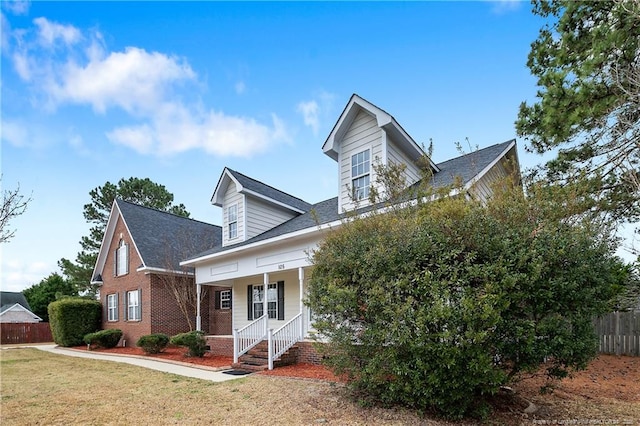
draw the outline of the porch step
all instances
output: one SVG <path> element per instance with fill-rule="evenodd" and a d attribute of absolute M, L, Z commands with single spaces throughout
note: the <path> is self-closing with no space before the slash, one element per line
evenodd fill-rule
<path fill-rule="evenodd" d="M 268 345 L 266 342 L 262 342 L 251 349 L 245 354 L 240 357 L 238 363 L 232 365 L 233 368 L 255 371 L 262 371 L 268 369 Z M 295 345 L 274 361 L 274 368 L 281 367 L 287 365 L 295 364 L 297 361 L 299 348 Z"/>

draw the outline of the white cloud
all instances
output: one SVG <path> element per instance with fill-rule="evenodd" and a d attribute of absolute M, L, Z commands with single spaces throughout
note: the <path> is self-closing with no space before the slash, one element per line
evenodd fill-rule
<path fill-rule="evenodd" d="M 53 271 L 57 269 L 57 265 L 44 262 L 33 262 L 27 263 L 19 261 L 2 261 L 2 291 L 20 292 L 25 289 L 39 282 Z"/>
<path fill-rule="evenodd" d="M 11 121 L 3 119 L 1 123 L 1 134 L 2 140 L 14 146 L 19 147 L 23 147 L 28 145 L 30 138 L 28 128 L 24 125 L 15 121 Z"/>
<path fill-rule="evenodd" d="M 81 37 L 80 31 L 76 28 L 70 25 L 64 25 L 49 21 L 45 18 L 42 17 L 34 19 L 34 22 L 38 28 L 38 33 L 40 41 L 45 47 L 51 47 L 55 45 L 58 40 L 62 40 L 65 45 L 71 45 L 77 43 Z"/>
<path fill-rule="evenodd" d="M 16 15 L 24 15 L 28 12 L 30 5 L 31 1 L 15 0 L 5 0 L 7 1 L 2 1 L 2 8 Z"/>
<path fill-rule="evenodd" d="M 335 95 L 325 91 L 320 91 L 315 97 L 317 98 L 307 101 L 303 101 L 298 104 L 296 109 L 303 117 L 304 124 L 312 129 L 313 133 L 317 136 L 321 126 L 332 112 Z"/>
<path fill-rule="evenodd" d="M 522 0 L 490 0 L 493 5 L 492 9 L 493 13 L 501 15 L 501 14 L 505 14 L 519 9 L 522 3 Z"/>
<path fill-rule="evenodd" d="M 313 131 L 314 135 L 317 135 L 319 130 L 319 107 L 317 102 L 312 100 L 313 101 L 300 102 L 297 107 L 297 111 L 303 114 L 304 124 L 310 127 Z"/>
<path fill-rule="evenodd" d="M 181 104 L 167 104 L 162 107 L 150 125 L 146 124 L 117 128 L 107 134 L 109 141 L 129 147 L 142 154 L 152 154 L 160 156 L 167 156 L 193 149 L 199 149 L 217 156 L 237 156 L 248 157 L 264 152 L 276 142 L 289 140 L 284 124 L 273 114 L 271 126 L 264 125 L 251 118 L 230 116 L 220 112 L 212 111 L 201 113 L 193 113 Z"/>
<path fill-rule="evenodd" d="M 243 94 L 246 90 L 246 86 L 244 82 L 242 81 L 237 81 L 234 87 L 237 94 Z"/>
<path fill-rule="evenodd" d="M 37 100 L 39 105 L 52 112 L 66 104 L 91 106 L 95 112 L 105 115 L 112 109 L 123 110 L 134 120 L 133 124 L 119 125 L 106 133 L 107 138 L 114 143 L 126 146 L 142 154 L 167 156 L 193 149 L 200 149 L 217 156 L 247 156 L 268 150 L 274 144 L 289 140 L 284 123 L 273 114 L 270 123 L 262 123 L 251 117 L 231 116 L 212 108 L 207 109 L 187 99 L 198 99 L 198 77 L 185 59 L 158 52 L 150 52 L 138 47 L 127 47 L 124 51 L 110 52 L 106 47 L 101 33 L 84 34 L 76 28 L 40 18 L 33 21 L 38 28 L 19 33 L 12 57 L 14 67 L 22 80 L 29 83 L 44 99 Z M 247 88 L 240 80 L 235 87 L 239 95 Z M 56 55 L 51 54 L 50 46 L 56 46 Z"/>

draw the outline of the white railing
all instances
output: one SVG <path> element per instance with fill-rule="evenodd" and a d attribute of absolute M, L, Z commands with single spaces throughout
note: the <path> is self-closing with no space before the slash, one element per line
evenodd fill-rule
<path fill-rule="evenodd" d="M 266 338 L 267 334 L 268 318 L 266 314 L 246 326 L 240 329 L 236 329 L 233 331 L 234 341 L 234 363 L 238 362 L 239 357 L 248 351 Z"/>
<path fill-rule="evenodd" d="M 273 370 L 273 362 L 283 354 L 296 343 L 302 339 L 303 335 L 303 325 L 302 314 L 300 313 L 293 318 L 275 332 L 271 329 L 268 330 L 268 366 L 269 370 Z"/>

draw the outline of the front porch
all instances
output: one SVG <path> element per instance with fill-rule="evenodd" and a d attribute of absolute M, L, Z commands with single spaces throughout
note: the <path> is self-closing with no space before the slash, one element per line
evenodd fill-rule
<path fill-rule="evenodd" d="M 211 352 L 217 355 L 232 355 L 236 365 L 247 359 L 252 363 L 257 363 L 259 359 L 265 358 L 265 367 L 272 370 L 279 360 L 285 362 L 304 362 L 319 363 L 319 358 L 310 341 L 304 341 L 310 328 L 310 312 L 303 302 L 305 290 L 305 268 L 301 266 L 295 269 L 277 271 L 197 285 L 198 292 L 202 292 L 202 286 L 212 286 L 229 289 L 231 293 L 232 335 L 213 335 L 205 336 Z M 199 330 L 201 328 L 201 314 L 198 310 L 196 321 Z"/>

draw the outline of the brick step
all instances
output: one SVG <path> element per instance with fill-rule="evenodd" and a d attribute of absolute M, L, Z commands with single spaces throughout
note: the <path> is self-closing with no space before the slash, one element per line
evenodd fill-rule
<path fill-rule="evenodd" d="M 240 362 L 238 363 L 234 363 L 232 364 L 232 368 L 240 370 L 251 371 L 264 371 L 268 369 L 268 365 L 251 365 Z"/>
<path fill-rule="evenodd" d="M 239 362 L 232 365 L 235 368 L 253 371 L 262 371 L 268 369 L 268 345 L 261 343 L 247 352 L 239 358 Z M 299 348 L 295 345 L 274 361 L 274 368 L 275 368 L 296 363 Z"/>

